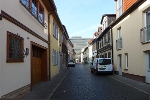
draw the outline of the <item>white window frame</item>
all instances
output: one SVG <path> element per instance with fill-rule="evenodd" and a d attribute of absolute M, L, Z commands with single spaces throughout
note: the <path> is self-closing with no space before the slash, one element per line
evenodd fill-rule
<path fill-rule="evenodd" d="M 53 35 L 57 40 L 58 38 L 58 27 L 55 21 L 53 19 Z"/>
<path fill-rule="evenodd" d="M 123 9 L 122 4 L 122 0 L 118 0 L 117 3 L 117 16 L 120 17 L 122 15 L 123 11 L 122 7 Z"/>
<path fill-rule="evenodd" d="M 128 57 L 128 53 L 126 53 L 125 56 L 125 62 L 126 66 L 125 64 L 126 68 L 127 70 L 128 68 L 128 63 L 129 65 L 128 60 L 129 62 Z"/>
<path fill-rule="evenodd" d="M 54 50 L 53 51 L 53 63 L 54 67 L 56 65 L 58 65 L 58 51 Z"/>
<path fill-rule="evenodd" d="M 119 28 L 117 29 L 118 39 L 120 39 L 122 37 L 121 32 L 121 28 Z"/>
<path fill-rule="evenodd" d="M 118 38 L 117 46 L 118 44 L 117 49 L 121 49 L 123 44 L 122 43 L 122 38 L 121 27 L 117 29 L 117 40 Z"/>
<path fill-rule="evenodd" d="M 147 25 L 148 27 L 147 18 L 147 13 L 149 13 L 150 15 L 150 9 L 146 11 L 145 14 L 145 28 L 146 26 L 145 33 L 146 33 L 145 36 L 145 40 L 146 42 L 150 42 L 150 35 L 148 40 L 148 34 L 147 30 L 148 32 Z M 150 25 L 150 24 L 149 23 L 149 25 Z M 150 31 L 150 28 L 149 29 Z"/>

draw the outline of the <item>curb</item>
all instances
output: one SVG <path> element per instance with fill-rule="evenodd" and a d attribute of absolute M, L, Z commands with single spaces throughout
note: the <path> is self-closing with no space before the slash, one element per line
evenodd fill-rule
<path fill-rule="evenodd" d="M 70 71 L 70 69 L 67 73 L 62 79 L 58 85 L 57 83 L 57 85 L 47 98 L 48 100 L 52 99 L 51 98 L 54 94 L 63 81 Z"/>

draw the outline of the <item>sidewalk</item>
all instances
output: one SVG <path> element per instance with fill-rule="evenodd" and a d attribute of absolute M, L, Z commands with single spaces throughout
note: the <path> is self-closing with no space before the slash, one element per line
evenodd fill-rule
<path fill-rule="evenodd" d="M 129 86 L 131 86 L 131 87 L 136 89 L 148 95 L 150 95 L 150 84 L 147 84 L 139 81 L 133 80 L 125 77 L 119 76 L 121 75 L 117 75 L 113 74 L 115 75 L 110 75 L 109 77 L 114 79 Z"/>
<path fill-rule="evenodd" d="M 63 70 L 58 74 L 50 81 L 46 82 L 42 82 L 34 86 L 33 85 L 33 90 L 24 96 L 19 99 L 50 99 L 51 97 L 57 89 L 63 80 L 69 72 L 70 69 L 65 69 Z"/>
<path fill-rule="evenodd" d="M 137 90 L 142 92 L 150 96 L 150 84 L 147 84 L 139 81 L 133 80 L 129 78 L 124 77 L 119 75 L 113 74 L 115 75 L 110 75 L 109 77 L 114 79 L 119 82 L 123 83 L 133 88 L 137 89 Z M 87 64 L 85 64 L 86 66 L 90 68 L 91 67 Z"/>

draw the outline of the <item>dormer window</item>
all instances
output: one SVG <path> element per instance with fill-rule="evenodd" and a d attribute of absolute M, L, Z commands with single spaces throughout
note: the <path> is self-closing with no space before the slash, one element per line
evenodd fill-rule
<path fill-rule="evenodd" d="M 104 20 L 103 23 L 103 31 L 106 29 L 107 25 L 107 20 Z"/>

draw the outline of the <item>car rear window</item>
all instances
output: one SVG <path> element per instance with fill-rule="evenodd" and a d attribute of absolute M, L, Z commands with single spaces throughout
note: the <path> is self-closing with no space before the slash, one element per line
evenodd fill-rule
<path fill-rule="evenodd" d="M 73 62 L 75 61 L 71 60 L 68 62 L 72 62 L 75 63 Z"/>
<path fill-rule="evenodd" d="M 111 59 L 99 59 L 99 65 L 106 65 L 111 64 Z"/>

